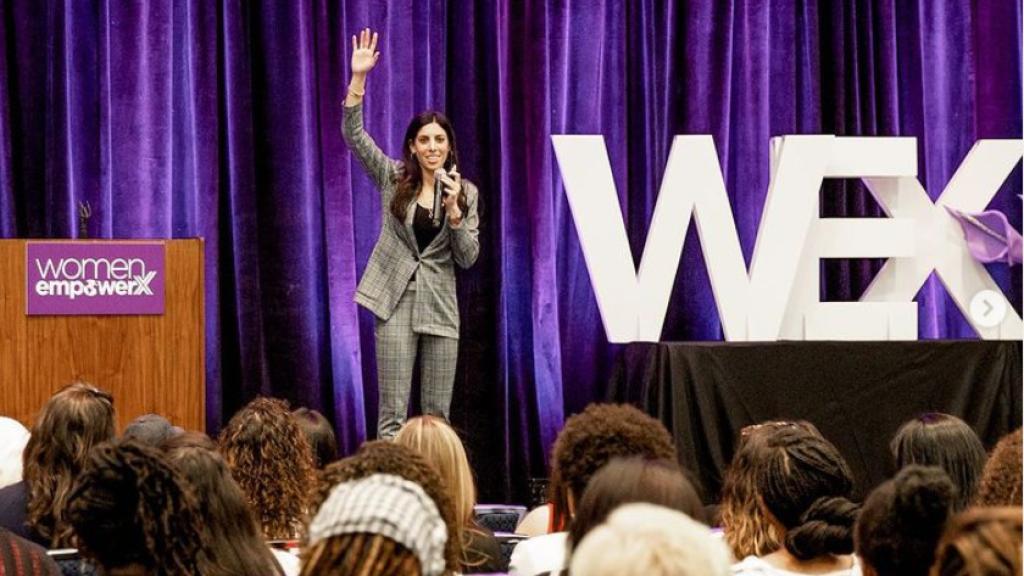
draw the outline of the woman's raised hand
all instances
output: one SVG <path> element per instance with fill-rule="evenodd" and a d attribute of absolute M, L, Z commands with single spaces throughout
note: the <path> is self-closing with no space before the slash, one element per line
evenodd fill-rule
<path fill-rule="evenodd" d="M 374 67 L 379 57 L 380 53 L 376 51 L 378 39 L 378 33 L 372 32 L 368 27 L 359 32 L 358 39 L 354 34 L 352 37 L 352 48 L 351 69 L 352 75 L 365 75 Z"/>

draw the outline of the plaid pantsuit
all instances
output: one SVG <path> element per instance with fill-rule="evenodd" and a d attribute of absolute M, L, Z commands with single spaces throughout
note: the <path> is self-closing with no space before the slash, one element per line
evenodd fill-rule
<path fill-rule="evenodd" d="M 455 264 L 466 269 L 475 262 L 479 252 L 478 227 L 478 191 L 470 181 L 462 180 L 462 188 L 468 207 L 459 226 L 451 227 L 446 219 L 436 238 L 421 252 L 418 247 L 412 225 L 416 204 L 414 200 L 408 205 L 404 221 L 397 219 L 390 211 L 396 179 L 402 169 L 401 164 L 385 155 L 363 128 L 362 104 L 343 108 L 343 135 L 350 148 L 381 192 L 381 231 L 356 291 L 355 301 L 373 312 L 377 319 L 375 331 L 377 354 L 379 404 L 378 438 L 392 438 L 404 422 L 414 366 L 419 355 L 423 412 L 448 416 L 454 382 L 459 333 L 459 315 L 456 297 Z"/>

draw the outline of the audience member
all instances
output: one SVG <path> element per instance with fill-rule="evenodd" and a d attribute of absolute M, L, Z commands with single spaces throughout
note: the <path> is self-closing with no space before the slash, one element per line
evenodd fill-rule
<path fill-rule="evenodd" d="M 676 451 L 669 433 L 660 422 L 632 406 L 607 404 L 592 404 L 581 413 L 570 417 L 556 440 L 551 457 L 551 494 L 553 523 L 557 526 L 567 526 L 590 478 L 601 468 L 615 457 L 637 456 L 648 459 L 678 461 Z M 566 532 L 556 532 L 551 534 L 534 537 L 520 543 L 513 552 L 509 572 L 529 576 L 550 571 L 558 571 L 567 567 Z"/>
<path fill-rule="evenodd" d="M 61 571 L 57 564 L 46 555 L 46 550 L 39 545 L 22 538 L 3 528 L 0 528 L 0 575 L 7 576 L 61 576 Z"/>
<path fill-rule="evenodd" d="M 327 498 L 335 486 L 341 483 L 365 478 L 377 474 L 396 476 L 419 485 L 436 506 L 445 525 L 447 535 L 458 534 L 454 503 L 438 472 L 419 454 L 407 447 L 390 441 L 371 441 L 363 444 L 355 455 L 340 460 L 328 466 L 320 473 L 317 491 L 314 496 L 313 509 L 317 509 Z M 447 537 L 444 556 L 447 572 L 455 573 L 459 571 L 462 548 L 458 538 Z M 307 551 L 304 557 L 311 558 L 314 553 Z"/>
<path fill-rule="evenodd" d="M 22 481 L 22 463 L 24 450 L 30 436 L 29 431 L 19 421 L 6 417 L 0 417 L 0 489 Z"/>
<path fill-rule="evenodd" d="M 302 406 L 292 412 L 311 449 L 314 460 L 314 467 L 319 470 L 323 469 L 325 466 L 338 459 L 338 446 L 336 436 L 333 428 L 329 421 L 319 412 Z"/>
<path fill-rule="evenodd" d="M 588 483 L 576 509 L 567 538 L 567 553 L 571 556 L 576 545 L 581 542 L 592 529 L 604 522 L 615 509 L 623 505 L 633 503 L 647 503 L 684 513 L 690 518 L 700 517 L 703 512 L 703 505 L 694 488 L 675 461 L 663 460 L 649 460 L 637 457 L 614 459 L 594 475 Z"/>
<path fill-rule="evenodd" d="M 597 526 L 584 537 L 572 558 L 570 573 L 575 575 L 596 576 L 725 576 L 729 574 L 731 557 L 725 544 L 713 536 L 707 527 L 680 512 L 645 503 L 626 504 L 615 510 L 604 523 Z"/>
<path fill-rule="evenodd" d="M 464 447 L 456 432 L 441 418 L 428 415 L 413 418 L 407 421 L 399 431 L 395 439 L 397 443 L 408 447 L 423 456 L 440 474 L 442 484 L 447 488 L 455 509 L 456 531 L 450 537 L 459 539 L 462 547 L 461 568 L 462 573 L 488 573 L 504 571 L 500 547 L 492 532 L 478 524 L 475 519 L 476 487 Z"/>
<path fill-rule="evenodd" d="M 115 437 L 115 421 L 114 400 L 110 394 L 84 382 L 75 382 L 65 387 L 52 396 L 44 406 L 34 426 L 24 454 L 24 482 L 27 522 L 33 540 L 49 548 L 73 548 L 72 530 L 65 517 L 68 497 L 93 447 Z"/>
<path fill-rule="evenodd" d="M 528 536 L 539 536 L 555 532 L 565 530 L 564 526 L 556 528 L 553 524 L 553 516 L 552 512 L 553 504 L 549 503 L 531 509 L 519 522 L 515 530 L 516 533 Z"/>
<path fill-rule="evenodd" d="M 757 473 L 756 490 L 760 496 L 765 515 L 773 524 L 782 544 L 781 549 L 761 557 L 749 556 L 733 567 L 734 574 L 755 575 L 813 574 L 829 573 L 835 576 L 858 573 L 857 561 L 853 555 L 853 528 L 859 507 L 848 499 L 853 489 L 853 482 L 848 466 L 834 446 L 819 435 L 799 427 L 784 427 L 766 432 L 766 460 Z"/>
<path fill-rule="evenodd" d="M 189 432 L 167 438 L 161 445 L 169 461 L 185 478 L 202 503 L 198 511 L 199 522 L 202 527 L 202 538 L 208 548 L 202 562 L 202 570 L 205 576 L 264 576 L 299 573 L 298 557 L 283 551 L 279 554 L 280 564 L 264 541 L 257 521 L 241 489 L 235 481 L 222 457 L 216 451 L 216 445 L 205 434 Z M 284 565 L 288 567 L 287 571 L 281 570 Z"/>
<path fill-rule="evenodd" d="M 252 401 L 234 416 L 220 434 L 219 447 L 232 473 L 256 514 L 265 538 L 279 540 L 295 539 L 300 536 L 305 525 L 309 495 L 315 483 L 312 452 L 305 438 L 283 400 L 260 397 Z"/>
<path fill-rule="evenodd" d="M 173 426 L 169 420 L 157 414 L 145 414 L 134 419 L 124 430 L 121 438 L 135 440 L 151 446 L 157 447 L 168 438 L 183 433 L 182 428 Z"/>
<path fill-rule="evenodd" d="M 446 571 L 445 550 L 449 539 L 446 525 L 435 502 L 418 483 L 391 474 L 374 474 L 365 478 L 343 482 L 334 487 L 312 521 L 309 531 L 309 548 L 304 555 L 302 575 L 351 576 L 439 576 Z"/>
<path fill-rule="evenodd" d="M 930 572 L 931 576 L 1020 576 L 1022 572 L 1021 550 L 1022 540 L 1022 510 L 1018 507 L 981 507 L 971 509 L 953 518 L 950 522 L 936 550 L 936 560 Z"/>
<path fill-rule="evenodd" d="M 1022 469 L 1024 469 L 1024 459 L 1022 459 L 1022 429 L 1017 430 L 1003 437 L 995 446 L 985 465 L 980 482 L 976 504 L 982 506 L 1022 506 Z"/>
<path fill-rule="evenodd" d="M 747 426 L 741 429 L 737 448 L 732 460 L 724 475 L 720 506 L 719 510 L 723 535 L 735 558 L 744 558 L 748 556 L 764 556 L 780 548 L 780 541 L 771 524 L 765 516 L 756 488 L 757 474 L 768 458 L 769 451 L 764 441 L 766 432 L 787 427 L 800 427 L 815 434 L 820 434 L 813 424 L 803 421 L 771 421 Z"/>
<path fill-rule="evenodd" d="M 912 464 L 941 467 L 957 487 L 958 493 L 954 506 L 956 512 L 967 508 L 975 497 L 986 457 L 984 448 L 976 433 L 963 421 L 952 415 L 940 413 L 927 413 L 905 423 L 898 431 L 891 442 L 890 446 L 897 469 Z"/>
<path fill-rule="evenodd" d="M 899 472 L 896 476 L 877 487 L 866 500 L 858 518 L 855 529 L 855 549 L 861 561 L 863 576 L 927 576 L 934 559 L 936 547 L 951 513 L 957 489 L 941 468 L 910 465 Z"/>
<path fill-rule="evenodd" d="M 67 521 L 73 527 L 81 554 L 97 563 L 104 574 L 132 576 L 188 576 L 204 574 L 200 560 L 205 553 L 202 537 L 203 532 L 196 499 L 186 481 L 156 448 L 130 440 L 101 444 L 91 451 L 78 482 L 68 498 Z"/>

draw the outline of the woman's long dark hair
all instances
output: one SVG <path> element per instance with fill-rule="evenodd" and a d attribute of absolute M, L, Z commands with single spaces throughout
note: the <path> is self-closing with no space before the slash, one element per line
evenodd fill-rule
<path fill-rule="evenodd" d="M 897 469 L 913 464 L 928 466 L 937 466 L 943 469 L 957 487 L 958 493 L 954 506 L 956 511 L 962 511 L 968 507 L 976 494 L 987 456 L 982 442 L 970 426 L 957 417 L 942 413 L 927 413 L 905 423 L 891 440 L 890 447 Z"/>
<path fill-rule="evenodd" d="M 568 536 L 569 548 L 575 548 L 591 530 L 606 521 L 611 512 L 619 506 L 630 503 L 648 503 L 679 511 L 698 521 L 704 521 L 703 505 L 695 489 L 676 462 L 668 460 L 651 460 L 638 457 L 614 459 L 598 471 L 587 484 L 572 520 Z"/>
<path fill-rule="evenodd" d="M 215 444 L 203 434 L 191 432 L 166 440 L 162 445 L 170 461 L 187 480 L 196 494 L 201 496 L 203 505 L 198 511 L 207 548 L 204 569 L 206 576 L 283 575 L 283 572 L 262 538 L 259 527 L 241 489 L 233 478 L 224 460 L 215 450 Z"/>
<path fill-rule="evenodd" d="M 27 523 L 37 538 L 53 548 L 71 547 L 72 530 L 65 517 L 68 497 L 93 447 L 115 437 L 115 416 L 112 395 L 80 380 L 66 386 L 49 399 L 34 426 L 23 455 L 23 471 L 27 494 Z"/>
<path fill-rule="evenodd" d="M 446 171 L 458 163 L 458 156 L 454 130 L 449 119 L 440 112 L 428 110 L 417 115 L 409 123 L 403 141 L 402 151 L 403 155 L 402 168 L 397 177 L 396 186 L 396 192 L 390 204 L 390 212 L 401 222 L 405 221 L 406 211 L 410 203 L 414 201 L 423 183 L 421 167 L 410 149 L 420 129 L 424 126 L 435 122 L 440 125 L 445 132 L 449 143 L 449 153 L 445 165 Z M 468 210 L 468 202 L 464 190 L 459 194 L 458 203 L 464 215 Z"/>

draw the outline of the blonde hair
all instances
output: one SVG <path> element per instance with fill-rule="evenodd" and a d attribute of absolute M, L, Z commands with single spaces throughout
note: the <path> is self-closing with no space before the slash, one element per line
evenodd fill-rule
<path fill-rule="evenodd" d="M 473 508 L 476 502 L 476 489 L 466 453 L 462 443 L 455 431 L 443 420 L 437 417 L 427 415 L 410 419 L 398 432 L 395 441 L 412 449 L 423 456 L 439 473 L 443 482 L 451 494 L 458 522 L 465 524 L 473 519 Z"/>
<path fill-rule="evenodd" d="M 469 558 L 468 544 L 471 538 L 469 531 L 475 527 L 474 507 L 476 503 L 476 490 L 473 476 L 463 444 L 455 431 L 442 418 L 426 415 L 409 419 L 394 438 L 396 443 L 407 447 L 421 455 L 439 473 L 444 487 L 450 495 L 455 514 L 457 535 L 456 541 L 461 544 L 460 562 L 465 569 L 485 563 L 487 558 Z"/>

